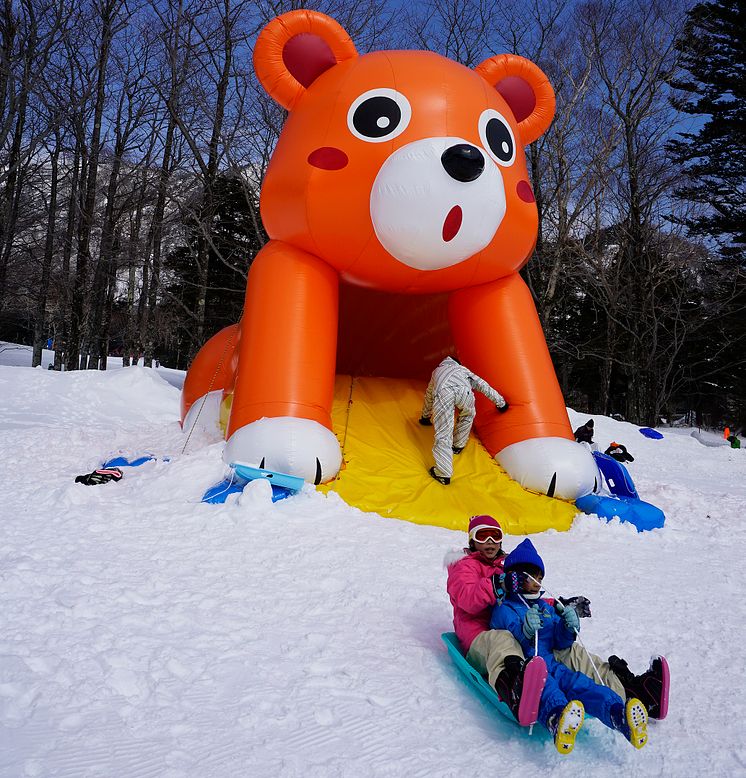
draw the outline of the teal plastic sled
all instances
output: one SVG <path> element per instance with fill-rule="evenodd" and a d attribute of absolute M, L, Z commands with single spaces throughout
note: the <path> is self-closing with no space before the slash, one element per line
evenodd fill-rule
<path fill-rule="evenodd" d="M 469 686 L 473 691 L 477 691 L 492 704 L 492 706 L 514 725 L 531 734 L 535 732 L 544 737 L 549 737 L 548 731 L 538 722 L 530 728 L 521 725 L 516 720 L 507 704 L 500 700 L 495 690 L 488 682 L 483 675 L 466 660 L 459 640 L 454 632 L 448 632 L 441 635 L 450 656 L 459 671 L 467 680 Z M 594 718 L 586 712 L 585 716 L 586 720 Z"/>
<path fill-rule="evenodd" d="M 230 465 L 238 476 L 248 481 L 259 479 L 269 480 L 273 486 L 280 486 L 293 491 L 298 491 L 303 487 L 304 479 L 300 477 L 248 465 L 236 462 Z"/>
<path fill-rule="evenodd" d="M 441 637 L 446 645 L 449 655 L 460 672 L 467 680 L 473 690 L 477 690 L 506 718 L 516 725 L 520 727 L 507 704 L 500 700 L 495 690 L 479 672 L 465 659 L 459 640 L 454 632 L 442 633 Z"/>
<path fill-rule="evenodd" d="M 223 504 L 231 494 L 240 493 L 250 481 L 261 479 L 269 481 L 272 489 L 272 502 L 276 502 L 294 494 L 302 488 L 304 480 L 300 477 L 238 463 L 234 463 L 230 465 L 232 471 L 230 477 L 211 487 L 204 494 L 201 501 L 210 504 Z"/>

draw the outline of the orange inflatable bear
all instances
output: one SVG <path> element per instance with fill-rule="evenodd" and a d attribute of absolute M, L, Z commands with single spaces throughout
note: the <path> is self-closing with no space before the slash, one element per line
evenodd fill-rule
<path fill-rule="evenodd" d="M 523 149 L 548 129 L 554 114 L 554 93 L 546 77 L 536 65 L 514 54 L 490 57 L 473 70 L 427 51 L 380 51 L 360 56 L 342 26 L 323 14 L 301 9 L 273 19 L 260 33 L 254 51 L 255 72 L 268 94 L 289 112 L 261 190 L 261 215 L 270 240 L 254 260 L 249 273 L 243 320 L 207 342 L 189 370 L 182 398 L 182 425 L 189 427 L 198 400 L 210 394 L 213 415 L 224 398 L 232 396 L 226 432 L 225 462 L 243 462 L 297 475 L 316 483 L 334 478 L 342 462 L 339 444 L 331 429 L 340 282 L 407 294 L 449 292 L 449 322 L 461 361 L 507 397 L 511 411 L 500 415 L 485 401 L 478 400 L 476 430 L 482 442 L 512 476 L 529 489 L 570 499 L 593 490 L 597 471 L 589 450 L 575 443 L 565 407 L 531 295 L 517 272 L 534 251 L 538 219 Z"/>

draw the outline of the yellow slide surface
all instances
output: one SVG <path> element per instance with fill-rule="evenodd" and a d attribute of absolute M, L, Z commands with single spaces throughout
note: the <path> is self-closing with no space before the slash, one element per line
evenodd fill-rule
<path fill-rule="evenodd" d="M 466 530 L 470 516 L 485 513 L 496 517 L 507 534 L 537 533 L 549 529 L 568 530 L 578 510 L 573 504 L 527 492 L 508 476 L 492 458 L 473 434 L 463 452 L 454 458 L 454 475 L 449 486 L 441 485 L 429 476 L 428 470 L 432 465 L 433 428 L 418 424 L 426 384 L 418 380 L 337 376 L 333 412 L 334 431 L 343 447 L 344 463 L 337 479 L 320 487 L 324 491 L 334 490 L 350 505 L 385 516 L 457 530 Z"/>

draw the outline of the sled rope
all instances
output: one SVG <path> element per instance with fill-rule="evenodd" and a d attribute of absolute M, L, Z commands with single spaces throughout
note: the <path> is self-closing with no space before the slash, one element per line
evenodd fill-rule
<path fill-rule="evenodd" d="M 207 397 L 211 390 L 217 375 L 223 363 L 226 352 L 233 339 L 233 332 L 226 341 L 225 345 L 210 381 L 207 391 L 204 395 L 196 416 L 192 424 L 181 452 L 182 456 L 185 452 L 192 434 L 206 402 Z M 239 319 L 235 333 L 240 325 L 241 319 Z"/>
<path fill-rule="evenodd" d="M 342 459 L 344 458 L 350 415 L 355 381 L 355 377 L 351 376 L 350 386 L 346 411 L 345 422 L 341 451 Z M 334 480 L 338 479 L 342 470 L 341 466 L 340 469 L 337 473 Z"/>
<path fill-rule="evenodd" d="M 601 677 L 600 673 L 590 653 L 579 634 L 579 629 L 574 630 L 577 639 L 581 646 L 587 654 L 590 663 L 601 686 L 608 686 Z M 533 581 L 541 586 L 544 586 L 545 591 L 560 605 L 563 611 L 565 607 L 554 593 L 528 573 L 524 574 Z M 528 606 L 528 603 L 521 597 L 524 603 Z M 538 645 L 538 632 L 536 636 Z"/>

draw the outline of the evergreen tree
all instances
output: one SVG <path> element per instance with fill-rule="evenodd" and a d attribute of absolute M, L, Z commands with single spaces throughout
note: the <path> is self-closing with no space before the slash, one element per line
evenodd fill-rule
<path fill-rule="evenodd" d="M 176 336 L 168 346 L 163 341 L 158 344 L 158 353 L 178 366 L 184 366 L 202 344 L 195 339 L 200 293 L 200 274 L 197 267 L 199 253 L 198 242 L 206 237 L 208 243 L 205 298 L 204 329 L 207 338 L 226 326 L 238 322 L 242 313 L 247 274 L 252 261 L 267 238 L 258 217 L 258 194 L 237 175 L 221 174 L 216 179 L 212 192 L 214 210 L 209 235 L 204 236 L 204 227 L 199 220 L 199 202 L 189 209 L 185 218 L 186 245 L 177 246 L 168 253 L 164 265 L 166 272 L 166 298 L 159 312 L 168 319 L 176 330 Z"/>
<path fill-rule="evenodd" d="M 677 45 L 682 57 L 681 63 L 690 76 L 672 84 L 682 92 L 675 104 L 689 115 L 707 117 L 698 131 L 680 134 L 679 138 L 669 143 L 669 149 L 677 162 L 683 164 L 685 172 L 684 184 L 675 192 L 678 198 L 703 206 L 700 213 L 679 219 L 696 235 L 710 236 L 716 240 L 725 256 L 739 255 L 746 244 L 746 2 L 742 0 L 715 0 L 711 2 L 700 2 L 689 11 L 683 33 Z"/>

